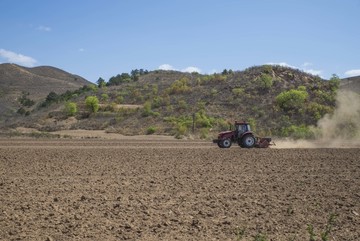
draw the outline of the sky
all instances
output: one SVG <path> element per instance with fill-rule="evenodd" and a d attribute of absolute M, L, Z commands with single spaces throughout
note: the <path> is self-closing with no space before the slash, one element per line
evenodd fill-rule
<path fill-rule="evenodd" d="M 266 64 L 277 64 L 296 68 L 328 79 L 334 74 L 342 78 L 360 75 L 360 0 L 151 0 L 60 0 L 0 0 L 0 63 L 13 63 L 28 67 L 43 66 L 53 66 L 81 76 L 94 83 L 101 77 L 107 81 L 113 76 L 136 69 L 156 70 L 161 69 L 210 74 L 228 69 L 243 70 L 249 67 Z"/>

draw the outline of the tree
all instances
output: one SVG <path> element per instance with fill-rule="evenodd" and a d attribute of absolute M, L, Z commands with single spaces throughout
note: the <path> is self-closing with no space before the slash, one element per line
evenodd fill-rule
<path fill-rule="evenodd" d="M 100 77 L 97 82 L 99 88 L 102 88 L 106 86 L 106 83 L 104 79 Z"/>
<path fill-rule="evenodd" d="M 85 104 L 86 106 L 91 112 L 96 113 L 99 109 L 99 101 L 97 97 L 95 96 L 88 96 L 85 101 Z"/>
<path fill-rule="evenodd" d="M 65 105 L 65 111 L 68 116 L 74 116 L 77 112 L 77 107 L 76 103 L 72 102 L 67 102 Z"/>
<path fill-rule="evenodd" d="M 260 84 L 261 88 L 265 90 L 269 90 L 273 85 L 273 80 L 272 76 L 268 74 L 262 73 L 260 79 Z"/>
<path fill-rule="evenodd" d="M 51 102 L 57 102 L 59 99 L 59 95 L 52 91 L 52 92 L 49 93 L 46 98 L 46 102 L 50 103 Z"/>
<path fill-rule="evenodd" d="M 340 78 L 335 74 L 333 74 L 329 81 L 330 87 L 333 92 L 336 92 L 340 85 Z"/>
<path fill-rule="evenodd" d="M 299 90 L 292 90 L 281 92 L 275 99 L 278 106 L 285 111 L 298 110 L 303 107 L 303 105 L 308 97 L 308 93 L 306 91 L 297 89 Z"/>

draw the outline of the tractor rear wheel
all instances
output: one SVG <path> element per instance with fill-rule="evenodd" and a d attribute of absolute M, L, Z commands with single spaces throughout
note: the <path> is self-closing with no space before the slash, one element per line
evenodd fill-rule
<path fill-rule="evenodd" d="M 224 148 L 230 148 L 232 143 L 230 139 L 224 139 L 220 141 L 220 146 Z"/>
<path fill-rule="evenodd" d="M 245 148 L 253 148 L 255 145 L 255 137 L 253 135 L 249 134 L 247 135 L 246 135 L 242 138 L 241 143 L 242 141 L 242 145 L 241 146 Z"/>

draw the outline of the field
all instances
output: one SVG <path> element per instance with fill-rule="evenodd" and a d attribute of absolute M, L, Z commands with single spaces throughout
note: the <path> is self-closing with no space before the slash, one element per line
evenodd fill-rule
<path fill-rule="evenodd" d="M 0 139 L 0 240 L 193 240 L 310 240 L 314 234 L 318 240 L 360 240 L 360 148 L 298 148 L 244 149 L 234 146 L 229 149 L 221 149 L 209 142 L 160 139 L 149 140 L 133 139 L 114 140 L 84 139 L 5 139 Z"/>

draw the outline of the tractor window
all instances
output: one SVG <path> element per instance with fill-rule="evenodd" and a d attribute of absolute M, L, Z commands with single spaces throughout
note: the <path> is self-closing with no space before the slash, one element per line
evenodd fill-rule
<path fill-rule="evenodd" d="M 246 132 L 246 125 L 239 125 L 238 128 L 239 133 L 243 133 Z"/>

